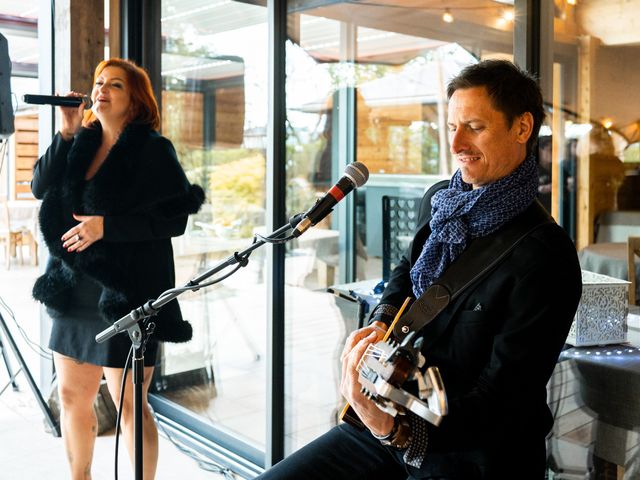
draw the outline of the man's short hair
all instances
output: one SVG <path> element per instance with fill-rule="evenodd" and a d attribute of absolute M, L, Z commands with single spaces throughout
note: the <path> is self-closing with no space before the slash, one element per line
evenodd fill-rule
<path fill-rule="evenodd" d="M 536 144 L 540 128 L 545 117 L 543 105 L 542 93 L 535 78 L 511 62 L 504 60 L 485 60 L 478 63 L 467 66 L 455 77 L 448 83 L 447 96 L 449 100 L 456 90 L 477 87 L 485 87 L 494 107 L 505 115 L 508 126 L 512 126 L 515 118 L 526 112 L 531 112 L 534 121 L 532 134 L 527 143 L 527 154 L 531 153 Z"/>

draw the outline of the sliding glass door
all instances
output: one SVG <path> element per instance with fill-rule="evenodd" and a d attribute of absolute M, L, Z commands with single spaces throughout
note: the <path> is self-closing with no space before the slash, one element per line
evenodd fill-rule
<path fill-rule="evenodd" d="M 178 285 L 182 284 L 231 255 L 249 246 L 255 233 L 265 230 L 265 208 L 268 45 L 267 10 L 261 6 L 218 0 L 162 0 L 162 133 L 172 140 L 189 179 L 205 188 L 206 201 L 200 212 L 190 218 L 186 234 L 174 241 Z M 266 317 L 265 250 L 258 250 L 251 256 L 249 265 L 219 284 L 180 297 L 183 314 L 194 326 L 193 340 L 185 344 L 165 344 L 162 362 L 155 384 L 159 396 L 184 410 L 210 428 L 211 435 L 231 449 L 241 446 L 259 465 L 264 461 L 266 413 L 265 334 Z"/>

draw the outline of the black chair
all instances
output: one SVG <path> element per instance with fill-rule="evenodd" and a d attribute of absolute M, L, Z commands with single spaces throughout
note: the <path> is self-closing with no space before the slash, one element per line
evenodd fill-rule
<path fill-rule="evenodd" d="M 388 281 L 391 272 L 399 262 L 402 256 L 406 251 L 413 237 L 415 230 L 421 198 L 416 196 L 416 198 L 384 195 L 382 198 L 383 237 L 382 248 L 383 250 L 382 261 L 383 270 L 382 275 L 383 281 Z"/>

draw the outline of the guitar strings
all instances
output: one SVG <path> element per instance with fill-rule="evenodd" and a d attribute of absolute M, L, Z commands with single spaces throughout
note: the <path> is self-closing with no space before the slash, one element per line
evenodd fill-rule
<path fill-rule="evenodd" d="M 358 364 L 356 367 L 356 372 L 360 372 L 365 365 L 366 357 L 372 357 L 377 360 L 381 362 L 385 362 L 387 360 L 388 356 L 385 350 L 376 344 L 370 344 L 365 351 Z"/>
<path fill-rule="evenodd" d="M 409 304 L 411 300 L 411 297 L 407 297 L 397 313 L 393 321 L 384 336 L 383 341 L 386 341 L 390 336 L 395 326 L 403 314 L 405 309 Z M 340 419 L 343 420 L 346 418 L 351 407 L 348 402 L 347 402 L 343 408 L 339 416 Z M 360 366 L 361 361 L 358 365 Z"/>
<path fill-rule="evenodd" d="M 396 315 L 393 321 L 385 333 L 384 337 L 382 338 L 382 342 L 387 341 L 390 337 L 392 333 L 395 326 L 400 319 L 411 300 L 409 296 L 405 300 Z M 364 359 L 369 355 L 373 356 L 369 349 L 376 349 L 380 352 L 380 347 L 375 346 L 378 344 L 370 344 L 364 354 L 361 358 L 356 367 L 356 371 L 360 372 L 362 367 L 364 364 Z M 343 415 L 348 407 L 348 403 L 343 410 Z M 381 358 L 383 352 L 381 352 L 378 358 Z M 381 361 L 386 361 L 387 359 L 386 357 Z"/>

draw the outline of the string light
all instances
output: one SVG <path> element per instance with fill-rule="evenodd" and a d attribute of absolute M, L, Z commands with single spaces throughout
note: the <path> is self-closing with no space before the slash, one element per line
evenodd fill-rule
<path fill-rule="evenodd" d="M 612 119 L 607 117 L 602 119 L 601 123 L 605 129 L 609 130 L 612 126 L 613 125 L 613 121 Z"/>
<path fill-rule="evenodd" d="M 574 6 L 577 4 L 577 0 L 567 0 L 567 4 Z"/>
<path fill-rule="evenodd" d="M 450 8 L 446 8 L 444 14 L 443 12 L 442 20 L 447 23 L 452 23 L 454 20 L 454 18 L 449 9 Z"/>

